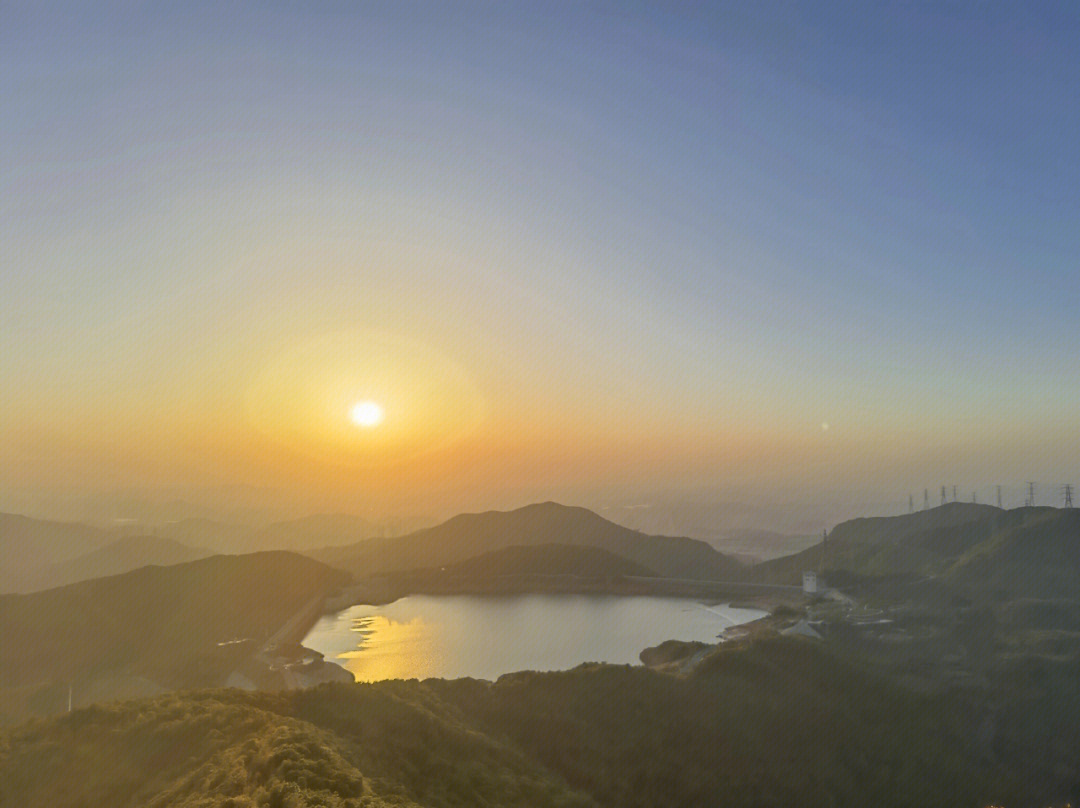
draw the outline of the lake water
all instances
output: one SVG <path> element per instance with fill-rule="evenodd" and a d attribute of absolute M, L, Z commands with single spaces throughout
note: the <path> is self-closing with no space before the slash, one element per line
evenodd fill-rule
<path fill-rule="evenodd" d="M 381 606 L 358 605 L 320 619 L 302 642 L 348 670 L 360 681 L 437 677 L 494 679 L 503 674 L 521 670 L 565 670 L 586 662 L 639 663 L 639 651 L 669 639 L 715 642 L 726 628 L 764 617 L 766 612 L 723 605 L 709 606 L 689 599 L 584 595 L 454 596 L 414 595 Z"/>

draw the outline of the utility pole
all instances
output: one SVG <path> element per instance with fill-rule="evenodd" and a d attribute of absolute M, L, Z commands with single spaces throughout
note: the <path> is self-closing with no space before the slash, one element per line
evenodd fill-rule
<path fill-rule="evenodd" d="M 1064 487 L 1065 508 L 1073 508 L 1072 493 L 1072 485 L 1067 483 Z"/>
<path fill-rule="evenodd" d="M 1001 485 L 997 485 L 996 490 L 997 506 L 999 509 L 1002 508 L 1002 489 Z"/>
<path fill-rule="evenodd" d="M 946 493 L 946 486 L 942 485 L 941 488 L 941 505 L 945 505 L 947 500 Z"/>

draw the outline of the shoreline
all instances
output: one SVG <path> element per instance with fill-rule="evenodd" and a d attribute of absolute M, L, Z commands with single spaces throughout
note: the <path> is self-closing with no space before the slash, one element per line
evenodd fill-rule
<path fill-rule="evenodd" d="M 701 580 L 633 577 L 620 577 L 603 579 L 569 575 L 524 575 L 502 576 L 483 580 L 451 578 L 435 573 L 424 572 L 385 576 L 357 581 L 324 599 L 322 614 L 335 613 L 354 605 L 384 605 L 409 595 L 460 595 L 493 596 L 539 594 L 568 594 L 683 598 L 711 605 L 725 604 L 737 608 L 748 608 L 771 612 L 783 606 L 801 607 L 809 600 L 799 587 L 777 586 L 738 582 L 720 582 Z"/>

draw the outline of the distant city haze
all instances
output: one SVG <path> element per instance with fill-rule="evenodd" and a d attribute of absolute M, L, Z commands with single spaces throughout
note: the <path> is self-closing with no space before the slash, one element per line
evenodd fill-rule
<path fill-rule="evenodd" d="M 428 525 L 453 514 L 555 499 L 633 522 L 628 509 L 690 503 L 642 529 L 700 533 L 693 508 L 732 502 L 773 516 L 713 519 L 716 531 L 736 523 L 792 533 L 813 532 L 860 513 L 898 513 L 947 484 L 990 503 L 994 484 L 1005 484 L 1015 506 L 1028 479 L 1055 505 L 1054 486 L 1075 480 L 1080 386 L 1076 365 L 1080 187 L 1077 22 L 1073 9 L 918 3 L 831 5 L 712 4 L 677 15 L 616 5 L 336 5 L 314 14 L 308 6 L 191 3 L 179 8 L 36 3 L 5 9 L 0 41 L 3 200 L 0 204 L 0 506 L 9 511 L 92 520 L 149 520 L 147 501 L 239 520 L 340 512 Z"/>

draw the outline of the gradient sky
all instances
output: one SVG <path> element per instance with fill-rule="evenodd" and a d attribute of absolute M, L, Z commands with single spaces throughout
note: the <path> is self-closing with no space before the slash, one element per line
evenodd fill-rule
<path fill-rule="evenodd" d="M 591 489 L 860 486 L 900 494 L 949 481 L 980 485 L 1026 479 L 1068 479 L 1076 471 L 1080 276 L 1080 12 L 1074 4 L 904 3 L 348 3 L 0 4 L 0 483 L 5 489 L 248 484 L 300 492 L 333 507 L 428 502 L 466 508 Z M 349 403 L 369 397 L 385 404 L 385 426 L 362 433 L 346 422 Z"/>

